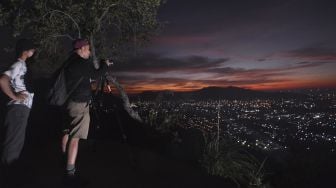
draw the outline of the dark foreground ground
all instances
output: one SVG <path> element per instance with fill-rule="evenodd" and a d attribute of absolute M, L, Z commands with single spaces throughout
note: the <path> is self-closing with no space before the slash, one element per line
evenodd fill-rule
<path fill-rule="evenodd" d="M 89 181 L 89 185 L 84 187 L 95 188 L 108 188 L 112 187 L 121 188 L 142 188 L 161 187 L 165 188 L 192 187 L 236 187 L 230 182 L 219 178 L 207 176 L 201 171 L 188 164 L 167 158 L 154 152 L 134 147 L 111 140 L 101 140 L 94 143 L 91 141 L 83 142 L 80 150 L 77 167 L 81 177 Z M 40 146 L 26 147 L 22 156 L 20 172 L 15 177 L 15 183 L 21 184 L 20 187 L 25 188 L 56 188 L 69 187 L 62 184 L 62 171 L 59 151 L 56 143 L 52 143 L 48 146 L 43 142 Z"/>
<path fill-rule="evenodd" d="M 92 113 L 92 124 L 90 130 L 89 139 L 85 141 L 81 141 L 77 164 L 77 171 L 80 176 L 89 182 L 88 188 L 152 188 L 180 188 L 191 187 L 195 188 L 200 187 L 237 187 L 231 181 L 216 177 L 209 176 L 197 165 L 165 155 L 161 148 L 165 148 L 160 137 L 152 139 L 150 135 L 156 135 L 147 132 L 142 125 L 138 124 L 128 117 L 122 112 L 118 116 L 109 114 L 101 115 L 99 122 Z M 60 136 L 62 120 L 56 110 L 51 109 L 36 102 L 29 119 L 25 144 L 17 169 L 12 177 L 14 184 L 10 188 L 20 187 L 23 188 L 57 188 L 70 187 L 63 185 L 63 170 L 62 159 L 60 149 Z M 3 120 L 4 114 L 4 109 L 0 108 L 0 119 Z M 122 131 L 129 137 L 126 141 L 122 139 Z M 99 123 L 103 128 L 97 130 L 96 128 Z M 3 135 L 3 129 L 0 129 L 0 139 Z M 4 187 L 0 183 L 0 188 Z M 116 117 L 120 117 L 119 121 Z"/>

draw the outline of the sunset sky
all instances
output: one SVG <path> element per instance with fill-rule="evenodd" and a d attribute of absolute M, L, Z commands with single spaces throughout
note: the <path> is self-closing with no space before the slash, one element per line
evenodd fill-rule
<path fill-rule="evenodd" d="M 117 77 L 129 92 L 136 92 L 152 90 L 171 90 L 182 91 L 198 89 L 210 86 L 234 86 L 260 90 L 270 90 L 304 88 L 331 87 L 336 88 L 336 2 L 331 0 L 199 0 L 170 0 L 159 10 L 159 19 L 166 24 L 162 31 L 141 51 L 141 55 L 127 63 L 115 65 L 115 72 Z"/>

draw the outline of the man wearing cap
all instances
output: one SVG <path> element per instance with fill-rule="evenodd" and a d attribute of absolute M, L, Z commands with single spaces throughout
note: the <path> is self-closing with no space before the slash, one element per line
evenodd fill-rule
<path fill-rule="evenodd" d="M 11 65 L 9 69 L 1 74 L 0 81 L 0 88 L 4 94 L 8 97 L 9 101 L 7 104 L 7 110 L 5 119 L 4 124 L 5 130 L 6 128 L 4 142 L 2 143 L 3 149 L 2 153 L 1 160 L 2 165 L 10 167 L 19 157 L 24 145 L 25 135 L 26 128 L 31 107 L 32 107 L 33 99 L 34 94 L 32 90 L 32 87 L 28 87 L 27 80 L 27 66 L 26 62 L 28 58 L 32 57 L 35 51 L 35 47 L 32 41 L 25 39 L 20 39 L 16 45 L 16 55 L 17 59 L 15 63 Z"/>
<path fill-rule="evenodd" d="M 62 150 L 66 158 L 66 177 L 70 178 L 75 177 L 75 173 L 76 169 L 75 166 L 78 150 L 79 139 L 87 139 L 90 121 L 89 106 L 92 93 L 90 79 L 97 77 L 105 73 L 108 65 L 104 64 L 97 71 L 90 60 L 90 46 L 87 40 L 82 39 L 78 39 L 73 42 L 73 52 L 65 63 L 66 64 L 65 71 L 66 86 L 67 90 L 74 89 L 66 103 L 66 108 L 67 120 L 62 139 Z"/>

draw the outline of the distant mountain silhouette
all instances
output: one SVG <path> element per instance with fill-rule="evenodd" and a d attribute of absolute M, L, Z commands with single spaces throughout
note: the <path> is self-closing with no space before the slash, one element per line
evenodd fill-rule
<path fill-rule="evenodd" d="M 209 87 L 193 92 L 196 98 L 201 99 L 235 99 L 250 98 L 267 97 L 268 93 L 257 91 L 242 88 L 230 86 L 225 88 L 219 87 Z"/>
<path fill-rule="evenodd" d="M 225 99 L 261 99 L 270 98 L 274 99 L 281 98 L 294 98 L 299 99 L 306 98 L 307 95 L 295 93 L 287 92 L 269 92 L 259 91 L 241 88 L 239 87 L 230 86 L 228 87 L 208 87 L 193 91 L 187 92 L 177 92 L 165 90 L 166 91 L 147 91 L 137 95 L 132 96 L 132 98 L 136 98 L 144 100 L 163 100 L 163 99 L 167 100 L 171 99 L 175 100 L 182 99 L 186 99 L 203 100 L 210 99 L 214 100 Z"/>

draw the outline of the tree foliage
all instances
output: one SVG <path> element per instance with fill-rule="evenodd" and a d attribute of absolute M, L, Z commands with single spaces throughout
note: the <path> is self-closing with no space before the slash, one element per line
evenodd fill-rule
<path fill-rule="evenodd" d="M 147 41 L 160 28 L 160 24 L 157 19 L 157 13 L 162 1 L 160 0 L 60 0 L 2 0 L 0 4 L 0 25 L 10 27 L 14 37 L 19 37 L 23 34 L 28 34 L 39 44 L 39 59 L 48 58 L 50 64 L 54 65 L 64 58 L 64 45 L 76 38 L 86 38 L 90 40 L 93 53 L 93 59 L 96 64 L 99 59 L 120 58 L 130 54 L 124 54 L 130 51 L 129 48 L 135 48 Z"/>
<path fill-rule="evenodd" d="M 37 55 L 37 61 L 35 70 L 48 74 L 53 73 L 61 64 L 68 55 L 69 50 L 64 47 L 74 39 L 79 38 L 85 38 L 90 41 L 93 61 L 95 68 L 99 67 L 99 59 L 122 59 L 130 55 L 130 48 L 135 49 L 149 39 L 160 28 L 160 24 L 157 18 L 158 9 L 162 3 L 161 0 L 2 0 L 0 3 L 0 26 L 11 28 L 13 37 L 18 37 L 28 34 L 40 46 Z M 141 120 L 137 113 L 132 110 L 129 100 L 121 85 L 117 81 L 111 74 L 106 78 L 117 87 L 124 102 L 124 107 L 134 119 Z"/>

